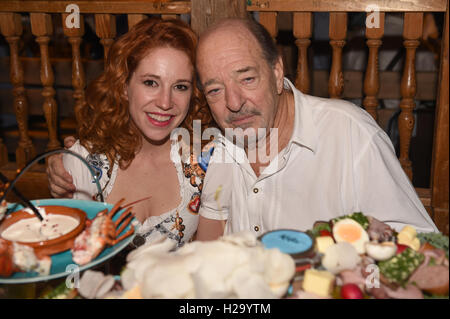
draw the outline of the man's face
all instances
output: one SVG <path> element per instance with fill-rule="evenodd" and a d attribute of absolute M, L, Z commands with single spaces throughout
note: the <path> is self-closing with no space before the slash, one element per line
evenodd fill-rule
<path fill-rule="evenodd" d="M 283 84 L 283 66 L 280 58 L 273 67 L 264 59 L 261 49 L 255 38 L 245 29 L 229 26 L 214 31 L 201 40 L 197 53 L 197 67 L 206 98 L 214 118 L 222 129 L 231 128 L 242 128 L 247 136 L 258 132 L 258 128 L 265 128 L 267 133 L 273 126 L 278 107 L 278 97 L 282 90 Z"/>

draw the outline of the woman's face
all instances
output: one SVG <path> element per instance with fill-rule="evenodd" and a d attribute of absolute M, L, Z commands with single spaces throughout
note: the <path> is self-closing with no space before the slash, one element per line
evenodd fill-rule
<path fill-rule="evenodd" d="M 126 94 L 129 104 L 129 111 L 132 119 L 143 135 L 148 141 L 157 143 L 165 141 L 169 137 L 172 130 L 179 126 L 184 119 L 188 111 L 193 88 L 193 66 L 187 54 L 180 50 L 168 47 L 159 47 L 151 50 L 139 63 L 136 69 L 132 75 L 126 88 Z"/>

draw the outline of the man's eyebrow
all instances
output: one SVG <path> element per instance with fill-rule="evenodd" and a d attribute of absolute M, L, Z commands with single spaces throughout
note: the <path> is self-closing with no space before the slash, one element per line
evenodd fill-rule
<path fill-rule="evenodd" d="M 212 84 L 220 82 L 216 79 L 210 79 L 201 85 L 204 87 L 205 87 Z"/>
<path fill-rule="evenodd" d="M 249 71 L 255 71 L 256 69 L 257 68 L 252 66 L 248 66 L 243 68 L 242 68 L 235 71 L 233 72 L 240 74 L 245 73 Z M 207 81 L 203 84 L 203 87 L 205 87 L 212 84 L 220 82 L 216 79 L 211 79 Z"/>
<path fill-rule="evenodd" d="M 235 73 L 244 73 L 249 71 L 253 71 L 257 69 L 256 68 L 251 66 L 247 66 L 247 67 L 242 68 L 235 71 Z"/>

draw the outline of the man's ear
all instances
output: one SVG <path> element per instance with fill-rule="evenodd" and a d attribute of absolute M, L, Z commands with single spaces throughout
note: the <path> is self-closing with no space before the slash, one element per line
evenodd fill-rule
<path fill-rule="evenodd" d="M 283 61 L 281 56 L 279 56 L 276 61 L 273 68 L 274 69 L 274 73 L 276 80 L 277 90 L 278 94 L 281 94 L 283 90 L 284 82 L 284 66 Z"/>

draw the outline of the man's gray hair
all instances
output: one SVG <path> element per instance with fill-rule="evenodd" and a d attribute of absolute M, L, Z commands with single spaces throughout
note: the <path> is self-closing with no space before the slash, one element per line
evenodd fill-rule
<path fill-rule="evenodd" d="M 259 23 L 253 19 L 246 18 L 242 20 L 243 24 L 247 29 L 255 38 L 259 44 L 261 48 L 264 57 L 268 63 L 272 66 L 275 64 L 279 56 L 279 53 L 274 40 L 264 26 Z"/>
<path fill-rule="evenodd" d="M 253 36 L 256 40 L 262 51 L 263 57 L 272 67 L 276 62 L 280 55 L 276 46 L 274 40 L 264 26 L 259 23 L 253 19 L 249 18 L 228 18 L 219 21 L 211 26 L 211 27 L 204 32 L 204 34 L 208 34 L 213 31 L 217 29 L 227 25 L 238 25 L 243 27 L 249 31 Z M 203 34 L 199 37 L 202 38 Z"/>

